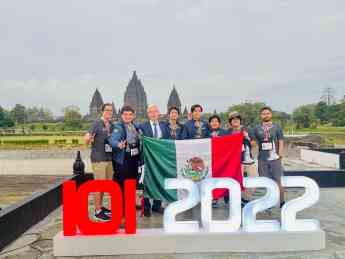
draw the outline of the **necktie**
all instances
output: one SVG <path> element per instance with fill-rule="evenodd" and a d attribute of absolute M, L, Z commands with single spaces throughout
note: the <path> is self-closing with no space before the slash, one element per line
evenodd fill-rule
<path fill-rule="evenodd" d="M 158 134 L 157 123 L 155 122 L 153 123 L 154 127 L 154 138 L 158 138 Z"/>

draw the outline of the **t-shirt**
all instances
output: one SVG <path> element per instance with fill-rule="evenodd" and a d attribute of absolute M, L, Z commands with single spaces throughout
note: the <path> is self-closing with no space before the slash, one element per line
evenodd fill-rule
<path fill-rule="evenodd" d="M 262 150 L 262 143 L 267 142 L 266 140 L 265 142 L 265 133 L 263 125 L 256 125 L 258 126 L 254 127 L 250 133 L 250 138 L 255 140 L 257 143 L 259 148 L 259 152 L 258 159 L 261 160 L 267 160 L 269 156 L 269 150 Z M 268 141 L 274 143 L 275 145 L 276 152 L 278 152 L 278 141 L 284 139 L 283 131 L 279 125 L 273 123 L 269 130 L 269 136 Z"/>
<path fill-rule="evenodd" d="M 112 152 L 106 152 L 106 144 L 109 145 L 108 148 L 112 147 L 109 144 L 108 139 L 110 136 L 112 132 L 113 128 L 113 124 L 111 122 L 110 124 L 109 131 L 105 126 L 105 122 L 101 119 L 97 119 L 92 125 L 88 132 L 92 135 L 95 134 L 94 142 L 91 145 L 91 162 L 95 162 L 110 161 L 112 160 Z"/>

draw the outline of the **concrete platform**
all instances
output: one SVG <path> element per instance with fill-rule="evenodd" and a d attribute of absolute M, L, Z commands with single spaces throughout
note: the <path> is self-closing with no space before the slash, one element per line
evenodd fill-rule
<path fill-rule="evenodd" d="M 305 251 L 310 251 L 321 250 L 325 248 L 325 232 L 321 230 L 317 231 L 301 232 L 286 232 L 286 231 L 258 233 L 250 233 L 241 231 L 232 233 L 212 233 L 204 232 L 185 234 L 166 234 L 163 229 L 158 228 L 150 229 L 138 229 L 137 234 L 133 235 L 119 234 L 113 235 L 91 236 L 63 236 L 61 232 L 56 235 L 53 240 L 53 248 L 54 256 L 84 256 L 117 255 L 151 254 L 200 253 L 245 252 L 251 253 Z"/>

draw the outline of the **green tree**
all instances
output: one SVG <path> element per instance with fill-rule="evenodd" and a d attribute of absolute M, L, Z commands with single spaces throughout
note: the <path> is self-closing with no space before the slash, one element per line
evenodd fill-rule
<path fill-rule="evenodd" d="M 274 122 L 278 124 L 284 129 L 291 120 L 291 115 L 285 112 L 277 111 L 273 111 L 273 118 Z"/>
<path fill-rule="evenodd" d="M 44 108 L 33 107 L 26 109 L 26 113 L 27 121 L 30 122 L 46 122 L 51 121 L 53 120 L 53 116 L 52 112 L 48 109 Z"/>
<path fill-rule="evenodd" d="M 11 111 L 11 115 L 15 123 L 20 124 L 22 124 L 26 122 L 27 121 L 26 114 L 26 110 L 25 106 L 24 106 L 20 104 L 16 104 L 14 108 Z"/>
<path fill-rule="evenodd" d="M 233 105 L 229 107 L 226 113 L 220 113 L 221 118 L 226 121 L 228 121 L 228 114 L 233 111 L 236 111 L 240 113 L 243 119 L 243 124 L 247 126 L 253 126 L 259 123 L 260 123 L 260 109 L 264 106 L 266 106 L 265 103 L 259 102 L 245 102 L 245 103 Z"/>
<path fill-rule="evenodd" d="M 14 127 L 12 126 L 14 126 L 14 122 L 11 117 L 8 111 L 7 111 L 0 106 L 0 128 Z"/>
<path fill-rule="evenodd" d="M 333 105 L 330 107 L 331 111 L 331 121 L 333 126 L 336 126 L 341 127 L 345 126 L 345 102 L 343 102 Z"/>
<path fill-rule="evenodd" d="M 321 101 L 315 105 L 315 117 L 320 120 L 320 123 L 323 124 L 328 123 L 330 119 L 330 111 L 329 107 L 325 102 Z"/>
<path fill-rule="evenodd" d="M 72 105 L 65 108 L 64 108 L 63 112 L 64 112 L 64 125 L 70 129 L 76 130 L 80 130 L 82 126 L 82 116 L 80 113 L 80 109 L 76 106 L 74 106 Z"/>
<path fill-rule="evenodd" d="M 293 119 L 296 124 L 296 127 L 299 128 L 309 128 L 313 125 L 314 127 L 316 124 L 316 118 L 314 114 L 315 110 L 315 106 L 314 104 L 310 104 L 308 105 L 304 105 L 297 108 L 293 111 Z"/>

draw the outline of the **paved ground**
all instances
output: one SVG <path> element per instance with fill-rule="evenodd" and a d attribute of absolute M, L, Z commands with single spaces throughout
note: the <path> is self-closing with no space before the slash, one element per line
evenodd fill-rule
<path fill-rule="evenodd" d="M 21 154 L 21 159 L 16 160 L 14 154 L 11 159 L 1 160 L 0 167 L 0 207 L 4 208 L 4 207 L 22 200 L 22 199 L 31 195 L 35 192 L 42 191 L 58 180 L 72 173 L 73 157 L 69 158 L 33 158 L 27 157 L 23 158 L 23 154 Z M 320 168 L 320 165 L 308 163 L 302 161 L 297 158 L 286 158 L 283 162 L 286 170 L 316 170 L 328 169 L 326 168 Z M 91 171 L 90 163 L 89 159 L 84 159 L 86 166 L 86 171 L 89 172 Z"/>
<path fill-rule="evenodd" d="M 333 189 L 321 189 L 321 195 L 319 203 L 313 207 L 305 210 L 300 213 L 299 218 L 314 218 L 320 220 L 322 228 L 326 232 L 327 238 L 327 245 L 326 249 L 316 252 L 309 252 L 258 254 L 233 254 L 229 253 L 211 254 L 176 254 L 172 255 L 164 254 L 158 255 L 132 256 L 134 255 L 108 257 L 100 256 L 82 258 L 122 258 L 126 259 L 167 258 L 184 258 L 188 259 L 201 258 L 217 258 L 222 259 L 229 258 L 245 258 L 250 259 L 263 258 L 281 258 L 296 259 L 301 258 L 305 259 L 318 258 L 345 258 L 345 218 L 344 214 L 345 210 L 345 189 L 337 188 Z M 13 244 L 6 249 L 0 256 L 1 259 L 5 258 L 9 259 L 20 258 L 54 258 L 52 255 L 52 239 L 57 232 L 61 230 L 61 211 L 58 209 L 37 225 L 32 228 Z M 151 218 L 142 218 L 138 217 L 138 227 L 143 228 L 162 227 L 162 216 L 155 215 Z M 280 219 L 280 209 L 273 209 L 271 214 L 266 212 L 259 214 L 257 218 L 268 219 L 273 218 Z M 214 209 L 214 214 L 215 218 L 221 218 L 226 217 L 226 210 L 223 208 Z M 301 195 L 302 191 L 294 189 L 288 190 L 288 199 Z M 188 212 L 182 217 L 186 219 L 191 217 L 192 213 Z M 257 197 L 263 193 L 258 192 Z M 92 203 L 89 209 L 92 210 Z"/>

